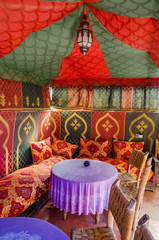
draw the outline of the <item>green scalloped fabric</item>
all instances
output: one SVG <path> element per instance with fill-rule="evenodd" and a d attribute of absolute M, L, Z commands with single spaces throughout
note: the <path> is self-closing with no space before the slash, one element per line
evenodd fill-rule
<path fill-rule="evenodd" d="M 159 19 L 159 1 L 157 0 L 102 0 L 98 2 L 90 4 L 92 6 L 100 10 L 101 10 L 115 14 L 125 16 L 131 17 L 142 18 L 152 17 L 156 19 Z"/>
<path fill-rule="evenodd" d="M 51 79 L 55 78 L 59 71 L 62 57 L 68 56 L 71 52 L 74 46 L 78 29 L 80 24 L 81 16 L 83 9 L 83 5 L 73 12 L 57 22 L 43 29 L 36 32 L 31 33 L 17 48 L 5 56 L 0 59 L 0 77 L 18 81 L 31 82 L 43 86 L 51 86 Z"/>
<path fill-rule="evenodd" d="M 135 49 L 123 43 L 106 30 L 103 25 L 99 22 L 92 12 L 88 9 L 89 19 L 94 33 L 100 47 L 102 51 L 104 58 L 106 64 L 109 72 L 110 73 L 112 78 L 152 78 L 158 78 L 159 76 L 159 69 L 157 66 L 150 57 L 146 51 L 143 51 Z"/>

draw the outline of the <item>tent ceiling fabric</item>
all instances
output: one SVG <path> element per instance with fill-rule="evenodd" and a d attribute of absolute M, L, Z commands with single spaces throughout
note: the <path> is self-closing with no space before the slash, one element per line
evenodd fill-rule
<path fill-rule="evenodd" d="M 70 1 L 20 0 L 2 0 L 0 6 L 0 77 L 13 80 L 29 82 L 44 86 L 64 87 L 111 86 L 159 86 L 159 0 L 142 0 L 142 3 L 136 0 L 88 0 L 84 2 Z M 93 43 L 88 52 L 84 57 L 80 52 L 77 43 L 76 38 L 82 15 L 84 5 L 86 4 L 88 18 L 93 32 Z"/>

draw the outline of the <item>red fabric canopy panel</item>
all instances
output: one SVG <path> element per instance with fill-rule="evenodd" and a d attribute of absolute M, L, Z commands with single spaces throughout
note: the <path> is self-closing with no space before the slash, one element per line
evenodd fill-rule
<path fill-rule="evenodd" d="M 0 57 L 4 56 L 19 46 L 27 37 L 31 32 L 34 32 L 46 27 L 63 18 L 79 7 L 82 3 L 78 2 L 73 3 L 61 2 L 54 2 L 34 0 L 5 0 L 0 3 Z"/>

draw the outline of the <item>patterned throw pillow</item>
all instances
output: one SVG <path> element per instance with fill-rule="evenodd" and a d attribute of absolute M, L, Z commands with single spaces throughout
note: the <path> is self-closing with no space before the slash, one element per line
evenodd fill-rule
<path fill-rule="evenodd" d="M 137 148 L 135 149 L 142 151 L 143 149 L 144 142 L 130 142 L 115 140 L 113 141 L 114 145 L 114 158 L 121 159 L 126 159 L 128 160 L 132 151 L 133 148 Z"/>
<path fill-rule="evenodd" d="M 41 141 L 35 142 L 31 142 L 29 143 L 31 151 L 32 159 L 33 159 L 33 163 L 35 164 L 42 160 L 48 159 L 52 155 L 52 151 L 50 137 L 46 139 Z"/>
<path fill-rule="evenodd" d="M 84 155 L 82 156 L 87 156 L 89 158 L 100 158 L 107 157 L 107 151 L 108 141 L 101 142 L 97 142 L 93 140 L 89 140 L 83 139 L 81 137 L 80 142 L 80 149 L 79 154 L 80 156 Z"/>
<path fill-rule="evenodd" d="M 56 155 L 62 156 L 68 159 L 71 159 L 73 154 L 78 147 L 78 145 L 76 145 L 60 140 L 56 138 L 53 139 L 52 148 L 52 152 L 55 156 Z"/>

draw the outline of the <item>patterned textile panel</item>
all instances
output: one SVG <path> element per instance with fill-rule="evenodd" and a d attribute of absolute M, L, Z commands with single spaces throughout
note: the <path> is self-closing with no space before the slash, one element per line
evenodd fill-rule
<path fill-rule="evenodd" d="M 122 90 L 121 105 L 121 109 L 132 109 L 132 102 L 133 88 L 131 87 L 123 87 Z"/>
<path fill-rule="evenodd" d="M 49 87 L 41 87 L 42 90 L 43 102 L 45 110 L 46 108 L 50 109 L 50 103 L 51 105 L 50 100 L 51 102 L 50 98 Z"/>
<path fill-rule="evenodd" d="M 93 139 L 97 141 L 103 141 L 107 140 L 108 142 L 108 148 L 107 153 L 108 157 L 111 157 L 112 156 L 113 146 L 113 139 L 118 139 L 123 140 L 124 138 L 124 131 L 125 117 L 125 113 L 123 112 L 113 112 L 95 111 L 91 113 L 92 120 L 91 123 L 91 139 Z"/>
<path fill-rule="evenodd" d="M 61 120 L 61 138 L 59 139 L 63 139 L 65 141 L 78 145 L 80 144 L 80 138 L 89 139 L 90 139 L 91 125 L 91 112 L 87 111 L 62 111 L 60 112 Z"/>
<path fill-rule="evenodd" d="M 70 108 L 75 108 L 92 109 L 93 107 L 93 88 L 83 88 L 75 87 L 71 88 L 72 87 L 68 88 L 68 94 L 67 107 Z"/>
<path fill-rule="evenodd" d="M 135 87 L 134 86 L 133 91 L 132 107 L 133 109 L 152 110 L 157 110 L 159 107 L 159 88 L 157 87 L 144 87 L 146 88 L 139 87 Z"/>
<path fill-rule="evenodd" d="M 52 157 L 44 161 L 39 162 L 38 164 L 29 166 L 18 170 L 15 172 L 5 177 L 0 180 L 0 217 L 9 217 L 16 216 L 22 212 L 26 209 L 44 194 L 48 189 L 49 180 L 51 167 L 56 163 L 65 159 L 64 157 L 56 156 L 52 156 Z"/>
<path fill-rule="evenodd" d="M 159 117 L 159 113 L 154 113 L 150 112 L 145 113 L 141 112 L 128 112 L 126 113 L 125 126 L 125 141 L 131 141 L 136 142 L 141 141 L 139 142 L 144 142 L 144 146 L 143 151 L 148 151 L 152 153 L 154 153 L 154 140 L 157 139 L 159 130 L 159 126 L 158 121 Z M 136 134 L 144 135 L 143 136 L 142 138 L 136 138 Z"/>
<path fill-rule="evenodd" d="M 51 105 L 58 108 L 67 108 L 67 93 L 68 89 L 65 87 L 59 88 L 61 87 L 55 87 L 57 88 L 53 88 L 52 91 L 52 98 Z"/>
<path fill-rule="evenodd" d="M 22 84 L 23 100 L 23 108 L 42 108 L 44 107 L 43 100 L 42 91 L 41 87 L 30 83 L 23 82 Z"/>
<path fill-rule="evenodd" d="M 40 112 L 36 111 L 37 112 L 18 112 L 16 118 L 14 133 L 13 153 L 13 171 L 14 171 L 31 163 L 32 163 L 32 161 L 31 154 L 29 146 L 29 142 L 36 141 L 37 139 L 38 125 Z"/>
<path fill-rule="evenodd" d="M 60 138 L 60 114 L 57 110 L 57 112 L 53 111 L 41 111 L 40 114 L 39 122 L 38 127 L 38 140 L 40 141 L 44 139 L 45 139 L 50 136 L 52 139 L 55 135 L 55 137 Z"/>
<path fill-rule="evenodd" d="M 14 127 L 16 118 L 16 113 L 14 112 L 1 112 L 0 115 L 0 155 L 0 178 L 12 172 L 13 170 L 12 162 L 13 154 L 12 150 L 13 146 Z"/>
<path fill-rule="evenodd" d="M 120 109 L 121 107 L 121 96 L 122 88 L 120 87 L 94 87 L 93 90 L 93 108 L 96 109 L 109 109 L 107 108 L 116 109 Z"/>
<path fill-rule="evenodd" d="M 12 81 L 7 79 L 1 78 L 0 79 L 0 108 L 3 109 L 12 109 L 23 108 L 22 101 L 22 91 L 21 82 Z"/>

